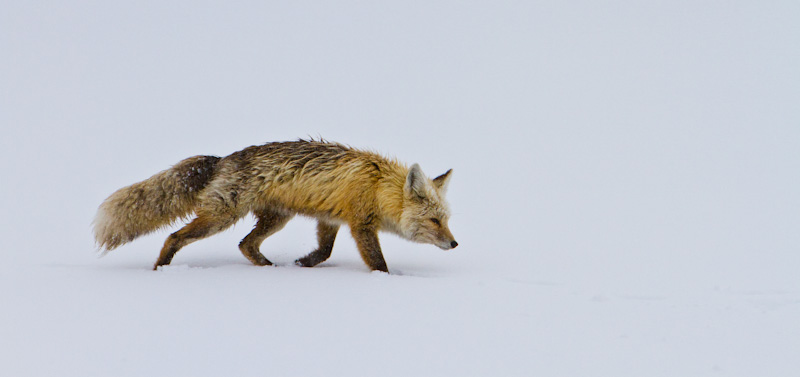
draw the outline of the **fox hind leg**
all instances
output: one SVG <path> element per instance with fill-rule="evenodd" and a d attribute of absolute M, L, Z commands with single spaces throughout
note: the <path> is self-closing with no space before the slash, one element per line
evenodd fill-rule
<path fill-rule="evenodd" d="M 293 216 L 273 211 L 259 211 L 255 213 L 258 220 L 255 228 L 239 243 L 239 249 L 245 257 L 255 265 L 260 266 L 273 265 L 259 250 L 261 243 L 268 237 L 282 229 Z"/>
<path fill-rule="evenodd" d="M 295 263 L 299 266 L 306 267 L 313 267 L 325 261 L 330 257 L 336 236 L 340 225 L 319 221 L 317 227 L 318 248 L 310 253 L 306 256 L 297 260 Z"/>
<path fill-rule="evenodd" d="M 191 243 L 219 232 L 229 227 L 235 223 L 238 218 L 232 217 L 222 217 L 211 215 L 199 215 L 194 220 L 176 232 L 170 235 L 165 242 L 158 259 L 153 269 L 156 270 L 160 266 L 169 264 L 177 252 L 183 247 Z"/>

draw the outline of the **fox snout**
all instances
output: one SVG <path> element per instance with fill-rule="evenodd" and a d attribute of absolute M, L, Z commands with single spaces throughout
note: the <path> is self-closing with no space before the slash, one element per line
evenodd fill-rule
<path fill-rule="evenodd" d="M 448 250 L 453 249 L 458 246 L 458 242 L 455 242 L 457 241 L 451 239 L 451 241 L 444 241 L 437 244 L 436 245 L 440 248 L 444 250 Z"/>
<path fill-rule="evenodd" d="M 446 250 L 453 249 L 458 246 L 458 242 L 457 242 L 452 234 L 446 226 L 444 226 L 441 232 L 438 236 L 438 245 L 441 249 Z"/>

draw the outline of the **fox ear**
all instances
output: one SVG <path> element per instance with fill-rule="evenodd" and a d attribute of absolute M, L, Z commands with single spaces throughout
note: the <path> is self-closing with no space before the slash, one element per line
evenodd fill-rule
<path fill-rule="evenodd" d="M 415 163 L 412 166 L 406 178 L 404 189 L 406 193 L 412 194 L 418 197 L 423 198 L 426 196 L 427 180 L 419 165 Z"/>
<path fill-rule="evenodd" d="M 450 179 L 452 171 L 452 169 L 449 169 L 448 171 L 441 175 L 433 179 L 434 186 L 443 194 L 446 193 L 447 189 Z"/>

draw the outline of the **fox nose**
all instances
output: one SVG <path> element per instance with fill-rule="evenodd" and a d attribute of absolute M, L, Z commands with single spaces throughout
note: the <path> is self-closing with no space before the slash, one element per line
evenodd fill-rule
<path fill-rule="evenodd" d="M 451 248 L 454 248 L 458 246 L 458 244 L 454 239 L 450 244 Z"/>

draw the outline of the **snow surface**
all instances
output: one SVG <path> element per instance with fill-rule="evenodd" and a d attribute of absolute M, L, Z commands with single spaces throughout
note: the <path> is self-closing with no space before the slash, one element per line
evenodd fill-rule
<path fill-rule="evenodd" d="M 35 2 L 10 0 L 0 13 L 0 151 L 5 161 L 0 188 L 3 263 L 0 267 L 0 376 L 360 376 L 797 376 L 800 371 L 800 52 L 800 3 L 795 1 L 547 2 L 492 1 L 199 3 L 195 2 Z M 298 218 L 264 243 L 261 251 L 279 267 L 252 267 L 235 247 L 254 223 L 250 218 L 227 232 L 186 247 L 163 271 L 149 271 L 169 230 L 147 236 L 97 259 L 90 226 L 98 204 L 114 190 L 145 178 L 192 154 L 225 155 L 252 144 L 317 135 L 418 163 L 431 176 L 455 169 L 448 196 L 454 213 L 449 224 L 460 246 L 449 252 L 383 235 L 382 244 L 391 275 L 368 272 L 344 228 L 329 261 L 314 269 L 295 268 L 291 262 L 314 248 L 314 222 Z"/>

